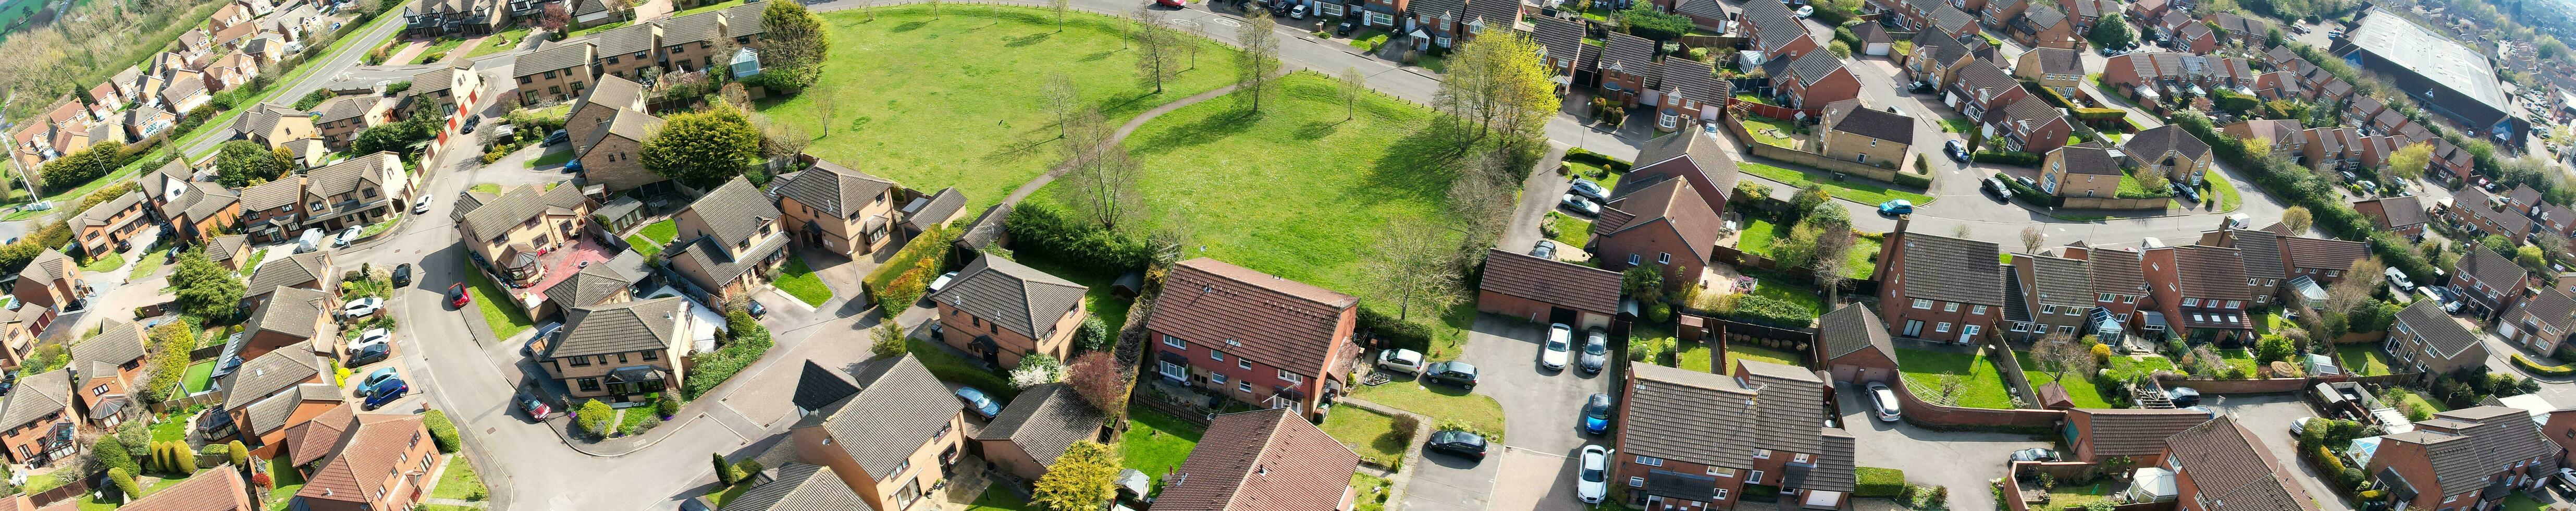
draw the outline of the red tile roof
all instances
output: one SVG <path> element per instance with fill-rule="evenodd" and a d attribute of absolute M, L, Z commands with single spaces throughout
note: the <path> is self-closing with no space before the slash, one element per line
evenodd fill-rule
<path fill-rule="evenodd" d="M 257 507 L 245 508 L 249 504 L 244 483 L 237 471 L 227 465 L 201 472 L 174 485 L 128 504 L 121 509 L 129 511 L 248 511 Z"/>
<path fill-rule="evenodd" d="M 297 497 L 358 502 L 375 502 L 372 496 L 376 491 L 385 490 L 383 483 L 399 464 L 418 463 L 412 460 L 398 460 L 397 456 L 406 452 L 413 442 L 428 441 L 422 416 L 407 414 L 357 414 L 356 422 L 357 431 L 341 449 L 339 455 L 330 460 L 310 477 L 306 486 L 296 493 Z"/>
<path fill-rule="evenodd" d="M 1201 440 L 1178 469 L 1166 477 L 1167 485 L 1153 507 L 1158 511 L 1337 510 L 1350 491 L 1349 481 L 1358 464 L 1357 454 L 1289 409 L 1271 409 L 1215 416 Z"/>
<path fill-rule="evenodd" d="M 1226 350 L 1305 375 L 1325 374 L 1339 364 L 1341 355 L 1335 352 L 1344 340 L 1339 329 L 1343 313 L 1356 305 L 1356 297 L 1204 257 L 1178 263 L 1167 277 L 1148 327 L 1153 332 L 1178 337 L 1188 342 L 1227 344 Z"/>

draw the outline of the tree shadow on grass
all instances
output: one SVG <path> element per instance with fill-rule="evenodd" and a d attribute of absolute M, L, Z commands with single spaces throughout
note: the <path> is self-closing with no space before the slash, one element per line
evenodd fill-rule
<path fill-rule="evenodd" d="M 1336 133 L 1344 121 L 1338 121 L 1324 122 L 1307 122 L 1302 128 L 1298 130 L 1295 136 L 1300 140 L 1318 140 Z"/>
<path fill-rule="evenodd" d="M 1205 117 L 1189 124 L 1158 132 L 1143 141 L 1132 141 L 1127 145 L 1140 154 L 1156 154 L 1210 143 L 1248 131 L 1267 117 L 1268 113 L 1245 110 L 1235 110 Z"/>
<path fill-rule="evenodd" d="M 1451 183 L 1457 176 L 1458 157 L 1453 156 L 1461 127 L 1442 122 L 1435 122 L 1418 129 L 1410 130 L 1404 137 L 1390 142 L 1386 151 L 1367 171 L 1365 185 L 1351 191 L 1360 196 L 1353 199 L 1375 202 L 1431 199 L 1445 205 Z"/>
<path fill-rule="evenodd" d="M 929 21 L 921 21 L 917 20 L 904 23 L 896 26 L 890 31 L 896 33 L 909 32 L 919 29 L 927 25 Z"/>
<path fill-rule="evenodd" d="M 1051 32 L 1042 32 L 1028 35 L 1007 38 L 1006 47 L 1022 47 L 1037 44 L 1046 41 L 1055 34 Z"/>
<path fill-rule="evenodd" d="M 1086 56 L 1080 60 L 1086 62 L 1097 61 L 1105 59 L 1122 50 L 1109 50 L 1094 53 Z"/>

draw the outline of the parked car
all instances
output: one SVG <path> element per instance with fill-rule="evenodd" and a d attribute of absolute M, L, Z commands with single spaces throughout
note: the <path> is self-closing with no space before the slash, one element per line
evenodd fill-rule
<path fill-rule="evenodd" d="M 1591 434 L 1604 434 L 1608 429 L 1611 419 L 1611 415 L 1615 410 L 1611 397 L 1604 393 L 1595 393 L 1588 398 L 1582 412 L 1581 422 L 1585 431 Z"/>
<path fill-rule="evenodd" d="M 2060 459 L 2057 452 L 2049 449 L 2041 448 L 2030 448 L 2013 452 L 2010 457 L 2014 461 L 2029 461 L 2052 462 Z"/>
<path fill-rule="evenodd" d="M 2001 178 L 1991 176 L 1983 180 L 1983 189 L 1993 193 L 2000 200 L 2009 201 L 2012 196 L 2011 190 L 2008 186 Z"/>
<path fill-rule="evenodd" d="M 350 227 L 339 232 L 333 241 L 333 248 L 344 247 L 349 245 L 359 238 L 363 231 L 363 227 Z"/>
<path fill-rule="evenodd" d="M 2168 397 L 2176 408 L 2187 408 L 2199 405 L 2201 400 L 2200 392 L 2187 387 L 2175 387 L 2166 391 Z"/>
<path fill-rule="evenodd" d="M 1965 149 L 1961 141 L 1953 139 L 1946 142 L 1945 147 L 1945 154 L 1949 155 L 1955 161 L 1961 163 L 1967 163 L 1971 161 L 1970 152 Z"/>
<path fill-rule="evenodd" d="M 1397 348 L 1399 349 L 1381 350 L 1376 364 L 1382 369 L 1412 374 L 1418 374 L 1423 368 L 1422 354 L 1413 350 Z"/>
<path fill-rule="evenodd" d="M 952 271 L 943 274 L 936 278 L 929 286 L 929 291 L 936 292 L 945 288 L 959 273 Z"/>
<path fill-rule="evenodd" d="M 2316 417 L 2302 417 L 2294 420 L 2289 431 L 2293 437 L 2304 434 L 2307 425 L 2316 420 Z"/>
<path fill-rule="evenodd" d="M 366 396 L 376 387 L 387 381 L 394 380 L 398 374 L 396 368 L 388 366 L 376 370 L 365 376 L 355 390 L 357 396 Z"/>
<path fill-rule="evenodd" d="M 765 317 L 767 307 L 756 300 L 748 300 L 746 306 L 746 313 L 755 318 L 755 319 Z"/>
<path fill-rule="evenodd" d="M 1000 413 L 1001 405 L 984 392 L 973 387 L 961 386 L 954 393 L 965 406 L 967 410 L 985 420 L 990 420 Z"/>
<path fill-rule="evenodd" d="M 1563 370 L 1569 362 L 1572 330 L 1570 326 L 1561 323 L 1550 325 L 1548 333 L 1540 352 L 1538 361 L 1541 366 L 1550 370 Z"/>
<path fill-rule="evenodd" d="M 1426 445 L 1427 450 L 1447 453 L 1479 461 L 1484 458 L 1488 445 L 1487 440 L 1475 433 L 1461 430 L 1440 430 L 1431 435 Z"/>
<path fill-rule="evenodd" d="M 390 329 L 376 328 L 362 331 L 359 336 L 348 345 L 347 350 L 353 353 L 362 351 L 367 348 L 375 346 L 384 346 L 390 339 Z"/>
<path fill-rule="evenodd" d="M 1156 4 L 1176 9 L 1185 8 L 1186 6 L 1186 0 L 1155 0 Z"/>
<path fill-rule="evenodd" d="M 481 115 L 474 115 L 469 117 L 461 124 L 460 133 L 465 134 L 472 134 L 479 125 L 481 121 Z"/>
<path fill-rule="evenodd" d="M 1879 204 L 1879 212 L 1883 215 L 1893 216 L 1911 214 L 1913 211 L 1913 206 L 1908 199 L 1893 199 Z"/>
<path fill-rule="evenodd" d="M 392 273 L 391 282 L 397 288 L 407 286 L 411 283 L 412 273 L 412 265 L 409 263 L 400 263 Z"/>
<path fill-rule="evenodd" d="M 451 286 L 446 293 L 446 298 L 448 306 L 452 309 L 460 308 L 471 303 L 471 295 L 465 292 L 463 283 L 458 283 Z"/>
<path fill-rule="evenodd" d="M 1607 480 L 1606 470 L 1609 453 L 1607 449 L 1598 445 L 1587 445 L 1581 452 L 1576 495 L 1579 500 L 1587 504 L 1598 504 L 1606 498 Z"/>
<path fill-rule="evenodd" d="M 1357 17 L 1347 18 L 1336 26 L 1334 33 L 1337 37 L 1347 37 L 1354 32 L 1357 28 L 1359 21 Z"/>
<path fill-rule="evenodd" d="M 308 228 L 299 236 L 296 247 L 293 253 L 300 254 L 312 252 L 321 248 L 325 235 L 321 228 Z"/>
<path fill-rule="evenodd" d="M 2559 468 L 2554 479 L 2560 482 L 2571 485 L 2576 485 L 2576 469 L 2566 468 Z"/>
<path fill-rule="evenodd" d="M 1606 332 L 1598 327 L 1587 329 L 1582 352 L 1578 360 L 1579 367 L 1587 374 L 1598 374 L 1603 368 L 1606 362 Z"/>
<path fill-rule="evenodd" d="M 523 394 L 517 397 L 518 403 L 521 410 L 526 413 L 531 420 L 542 421 L 552 418 L 555 414 L 553 409 L 542 400 L 530 395 Z"/>
<path fill-rule="evenodd" d="M 1433 362 L 1425 367 L 1422 373 L 1423 379 L 1430 381 L 1457 385 L 1466 390 L 1472 390 L 1479 381 L 1478 369 L 1470 364 L 1458 361 Z"/>
<path fill-rule="evenodd" d="M 362 408 L 371 411 L 377 409 L 407 395 L 409 389 L 407 383 L 399 379 L 395 379 L 378 386 L 377 390 L 363 401 Z"/>
<path fill-rule="evenodd" d="M 415 201 L 412 210 L 412 214 L 427 214 L 431 205 L 429 197 L 423 197 Z"/>
<path fill-rule="evenodd" d="M 523 345 L 522 354 L 526 356 L 533 356 L 535 352 L 543 350 L 550 341 L 553 335 L 557 333 L 564 326 L 562 322 L 549 320 L 537 328 L 534 335 Z"/>
<path fill-rule="evenodd" d="M 362 349 L 355 351 L 348 366 L 353 367 L 362 366 L 382 361 L 389 357 L 390 349 L 389 345 L 382 344 L 367 346 Z"/>
<path fill-rule="evenodd" d="M 1599 205 L 1576 194 L 1569 193 L 1562 196 L 1561 205 L 1567 209 L 1587 215 L 1599 215 Z"/>
<path fill-rule="evenodd" d="M 1309 6 L 1303 4 L 1299 4 L 1290 9 L 1290 19 L 1295 20 L 1301 20 L 1306 18 Z"/>
<path fill-rule="evenodd" d="M 1815 11 L 1813 4 L 1801 7 L 1794 12 L 1795 16 L 1799 18 L 1806 18 L 1811 17 Z"/>
<path fill-rule="evenodd" d="M 2384 272 L 2389 283 L 2396 286 L 2399 291 L 2410 290 L 2414 288 L 2414 284 L 2404 271 L 2396 267 L 2387 267 Z"/>
<path fill-rule="evenodd" d="M 1596 201 L 1606 201 L 1608 192 L 1606 188 L 1596 182 L 1586 179 L 1573 179 L 1570 188 L 1572 193 L 1583 196 L 1588 199 Z"/>
<path fill-rule="evenodd" d="M 165 264 L 177 261 L 180 256 L 184 253 L 184 246 L 171 246 L 165 253 Z"/>
<path fill-rule="evenodd" d="M 568 131 L 558 128 L 541 141 L 541 146 L 551 146 L 564 143 L 568 141 Z"/>
<path fill-rule="evenodd" d="M 343 312 L 344 316 L 353 320 L 373 316 L 382 312 L 384 302 L 382 298 L 372 297 L 366 297 L 346 302 Z"/>
<path fill-rule="evenodd" d="M 1538 240 L 1529 254 L 1529 255 L 1544 259 L 1553 259 L 1557 249 L 1557 244 L 1551 240 Z"/>
<path fill-rule="evenodd" d="M 1873 414 L 1880 422 L 1895 422 L 1901 419 L 1900 401 L 1888 386 L 1883 383 L 1873 382 L 1867 385 L 1866 389 L 1873 405 Z"/>

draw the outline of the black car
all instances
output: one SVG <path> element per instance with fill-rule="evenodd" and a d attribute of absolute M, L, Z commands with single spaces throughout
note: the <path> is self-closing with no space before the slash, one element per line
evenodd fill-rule
<path fill-rule="evenodd" d="M 389 355 L 389 344 L 381 343 L 366 346 L 353 356 L 347 367 L 358 367 L 385 360 Z"/>
<path fill-rule="evenodd" d="M 392 274 L 392 284 L 396 287 L 406 286 L 410 284 L 412 276 L 412 265 L 408 263 L 398 264 L 398 266 Z"/>
<path fill-rule="evenodd" d="M 563 143 L 568 141 L 568 132 L 559 128 L 543 139 L 541 146 L 551 146 Z"/>
<path fill-rule="evenodd" d="M 479 115 L 471 116 L 463 122 L 460 132 L 464 134 L 473 134 L 481 119 Z"/>
<path fill-rule="evenodd" d="M 1335 35 L 1340 36 L 1347 37 L 1357 29 L 1358 25 L 1358 18 L 1346 19 L 1335 28 Z"/>
<path fill-rule="evenodd" d="M 1423 379 L 1430 381 L 1457 385 L 1471 391 L 1479 381 L 1477 368 L 1467 363 L 1455 361 L 1433 362 L 1424 368 L 1421 374 Z"/>
<path fill-rule="evenodd" d="M 1480 461 L 1484 458 L 1488 445 L 1487 441 L 1479 435 L 1471 432 L 1455 430 L 1442 430 L 1434 433 L 1426 445 L 1429 450 L 1448 453 L 1467 458 Z"/>
<path fill-rule="evenodd" d="M 749 300 L 746 313 L 755 318 L 759 318 L 764 317 L 767 311 L 765 306 L 756 300 Z"/>

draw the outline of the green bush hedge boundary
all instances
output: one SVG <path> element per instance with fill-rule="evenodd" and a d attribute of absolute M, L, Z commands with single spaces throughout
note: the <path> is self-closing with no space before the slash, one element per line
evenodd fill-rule
<path fill-rule="evenodd" d="M 2520 354 L 2512 354 L 2511 358 L 2514 364 L 2523 369 L 2540 375 L 2558 377 L 2576 375 L 2576 366 L 2565 365 L 2553 366 L 2542 366 Z"/>
<path fill-rule="evenodd" d="M 1873 467 L 1856 467 L 1855 471 L 1856 479 L 1855 496 L 1867 498 L 1872 497 L 1893 497 L 1903 494 L 1905 482 L 1903 470 Z"/>

